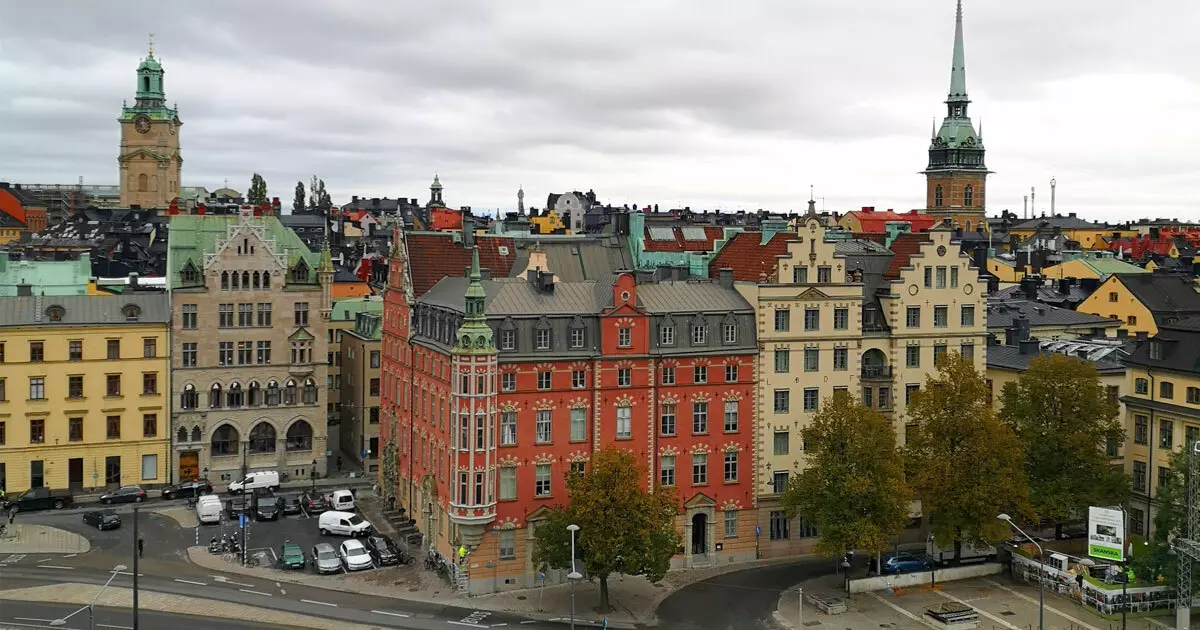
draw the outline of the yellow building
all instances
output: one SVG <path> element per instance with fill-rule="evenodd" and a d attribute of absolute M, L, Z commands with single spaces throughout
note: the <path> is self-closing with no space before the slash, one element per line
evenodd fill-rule
<path fill-rule="evenodd" d="M 789 524 L 778 500 L 790 477 L 807 465 L 800 434 L 826 399 L 841 389 L 849 392 L 890 419 L 897 430 L 897 445 L 903 445 L 906 431 L 905 413 L 911 394 L 923 385 L 938 358 L 954 351 L 972 359 L 979 371 L 984 369 L 986 286 L 947 228 L 937 228 L 925 234 L 902 234 L 882 256 L 851 241 L 829 237 L 819 220 L 812 216 L 799 230 L 797 239 L 786 243 L 786 251 L 775 258 L 770 243 L 759 248 L 773 258 L 775 271 L 767 282 L 737 284 L 740 291 L 758 310 L 759 365 L 756 492 L 759 496 L 760 554 L 769 557 L 808 551 L 818 534 L 800 515 Z M 753 275 L 753 270 L 734 269 L 735 277 Z"/>
<path fill-rule="evenodd" d="M 1122 329 L 1133 335 L 1141 333 L 1151 336 L 1157 334 L 1159 326 L 1177 322 L 1188 317 L 1200 315 L 1200 287 L 1190 278 L 1172 275 L 1148 274 L 1118 274 L 1111 276 L 1095 291 L 1077 307 L 1077 312 L 1094 314 L 1123 321 Z"/>
<path fill-rule="evenodd" d="M 1008 231 L 1009 235 L 1022 242 L 1029 240 L 1039 234 L 1046 234 L 1057 229 L 1065 238 L 1079 243 L 1080 248 L 1084 250 L 1107 250 L 1108 244 L 1107 239 L 1137 237 L 1136 230 L 1127 230 L 1093 222 L 1077 217 L 1075 213 L 1050 217 L 1041 217 L 1029 219 L 1010 227 Z"/>
<path fill-rule="evenodd" d="M 1017 268 L 1015 260 L 993 256 L 989 256 L 987 260 L 987 267 L 989 272 L 998 279 L 1001 284 L 1019 282 L 1026 274 Z"/>
<path fill-rule="evenodd" d="M 1193 318 L 1162 326 L 1155 337 L 1138 347 L 1126 361 L 1128 385 L 1124 397 L 1127 440 L 1125 447 L 1126 471 L 1131 477 L 1133 491 L 1129 504 L 1130 533 L 1134 535 L 1150 535 L 1156 510 L 1159 484 L 1169 470 L 1171 455 L 1200 440 L 1200 372 L 1195 359 L 1200 355 L 1200 319 Z"/>
<path fill-rule="evenodd" d="M 119 296 L 0 297 L 0 486 L 10 493 L 41 486 L 80 490 L 136 484 L 146 486 L 166 483 L 169 478 L 169 341 L 170 319 L 169 296 L 164 293 L 131 294 Z"/>
<path fill-rule="evenodd" d="M 565 226 L 558 212 L 553 209 L 548 209 L 544 215 L 529 217 L 529 223 L 535 228 L 534 232 L 538 234 L 553 234 L 565 229 Z"/>

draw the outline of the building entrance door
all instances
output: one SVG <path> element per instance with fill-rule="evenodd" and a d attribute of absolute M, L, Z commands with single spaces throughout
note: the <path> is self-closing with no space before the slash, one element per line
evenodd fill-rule
<path fill-rule="evenodd" d="M 696 513 L 692 519 L 692 555 L 702 555 L 706 553 L 707 549 L 706 539 L 707 529 L 707 515 L 704 513 Z"/>
<path fill-rule="evenodd" d="M 73 492 L 78 492 L 83 488 L 84 480 L 83 458 L 70 458 L 68 465 L 69 489 Z"/>
<path fill-rule="evenodd" d="M 199 456 L 198 451 L 182 451 L 179 456 L 179 466 L 178 470 L 179 474 L 178 481 L 184 481 L 199 477 Z"/>

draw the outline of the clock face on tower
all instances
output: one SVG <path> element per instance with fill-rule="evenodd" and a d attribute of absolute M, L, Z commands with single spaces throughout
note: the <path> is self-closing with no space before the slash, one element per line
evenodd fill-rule
<path fill-rule="evenodd" d="M 144 134 L 150 131 L 150 118 L 144 114 L 139 114 L 134 118 L 133 122 L 136 130 L 140 133 Z"/>

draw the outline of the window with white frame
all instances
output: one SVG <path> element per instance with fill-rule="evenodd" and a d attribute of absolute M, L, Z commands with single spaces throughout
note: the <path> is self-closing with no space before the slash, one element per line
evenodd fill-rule
<path fill-rule="evenodd" d="M 549 443 L 552 439 L 552 414 L 551 410 L 538 410 L 535 415 L 536 443 Z"/>
<path fill-rule="evenodd" d="M 587 439 L 587 410 L 583 408 L 574 408 L 570 410 L 570 441 L 583 441 Z"/>
<path fill-rule="evenodd" d="M 585 344 L 585 329 L 581 327 L 576 327 L 571 329 L 570 334 L 572 348 L 583 348 Z"/>
<path fill-rule="evenodd" d="M 661 403 L 660 430 L 661 435 L 666 436 L 674 436 L 676 433 L 676 403 Z"/>
<path fill-rule="evenodd" d="M 738 520 L 738 512 L 732 509 L 728 509 L 723 512 L 724 534 L 724 539 L 730 539 L 737 538 Z"/>
<path fill-rule="evenodd" d="M 663 366 L 661 372 L 661 380 L 663 385 L 675 385 L 675 370 L 674 366 Z"/>
<path fill-rule="evenodd" d="M 702 324 L 696 324 L 692 326 L 692 336 L 691 334 L 692 345 L 707 345 L 707 326 Z"/>
<path fill-rule="evenodd" d="M 501 373 L 501 390 L 505 392 L 512 392 L 516 390 L 516 373 Z"/>
<path fill-rule="evenodd" d="M 667 487 L 675 486 L 675 480 L 676 458 L 672 455 L 664 455 L 660 457 L 660 485 Z"/>
<path fill-rule="evenodd" d="M 704 434 L 708 433 L 708 403 L 703 401 L 693 401 L 693 434 Z"/>
<path fill-rule="evenodd" d="M 707 461 L 708 463 L 707 453 L 694 453 L 692 456 L 693 485 L 702 485 L 707 484 Z"/>
<path fill-rule="evenodd" d="M 537 464 L 535 470 L 535 496 L 542 497 L 551 495 L 551 464 Z"/>
<path fill-rule="evenodd" d="M 739 428 L 738 400 L 726 400 L 724 406 L 724 432 L 729 433 L 737 432 Z"/>
<path fill-rule="evenodd" d="M 703 384 L 707 383 L 708 373 L 708 369 L 706 365 L 698 365 L 693 367 L 693 380 L 695 384 Z"/>
<path fill-rule="evenodd" d="M 499 496 L 500 500 L 515 500 L 517 497 L 517 470 L 515 467 L 507 466 L 499 468 Z"/>
<path fill-rule="evenodd" d="M 738 453 L 735 451 L 729 451 L 724 454 L 724 482 L 731 483 L 738 481 Z"/>
<path fill-rule="evenodd" d="M 517 416 L 516 411 L 510 410 L 501 412 L 500 433 L 500 444 L 505 446 L 510 445 L 515 445 L 517 442 Z"/>
<path fill-rule="evenodd" d="M 723 343 L 728 344 L 737 344 L 737 326 L 733 323 L 725 323 L 723 326 Z"/>
<path fill-rule="evenodd" d="M 631 328 L 627 327 L 618 327 L 618 347 L 623 348 L 629 348 L 632 344 Z"/>
<path fill-rule="evenodd" d="M 673 346 L 675 343 L 675 330 L 674 326 L 665 325 L 660 327 L 659 332 L 660 335 L 659 344 L 665 346 Z"/>
<path fill-rule="evenodd" d="M 516 346 L 515 339 L 515 330 L 500 330 L 500 350 L 514 350 Z"/>
<path fill-rule="evenodd" d="M 632 437 L 632 407 L 622 405 L 616 408 L 616 435 L 617 439 L 628 439 Z"/>
<path fill-rule="evenodd" d="M 516 530 L 499 530 L 499 560 L 516 560 Z"/>
<path fill-rule="evenodd" d="M 538 328 L 535 332 L 536 349 L 550 349 L 551 345 L 551 330 L 547 328 Z"/>
<path fill-rule="evenodd" d="M 547 371 L 539 371 L 537 374 L 537 388 L 540 390 L 547 390 L 551 388 L 551 372 Z"/>

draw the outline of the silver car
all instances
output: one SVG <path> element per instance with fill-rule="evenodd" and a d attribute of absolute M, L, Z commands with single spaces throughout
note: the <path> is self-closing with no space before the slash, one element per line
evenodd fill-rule
<path fill-rule="evenodd" d="M 332 545 L 327 543 L 319 543 L 312 548 L 312 559 L 313 565 L 319 574 L 334 573 L 339 573 L 343 570 L 340 558 Z"/>

